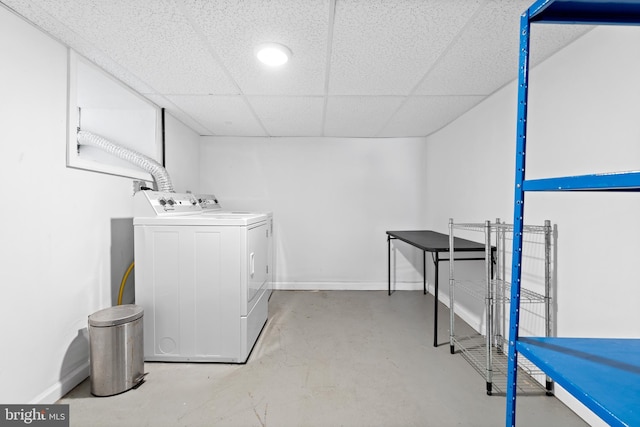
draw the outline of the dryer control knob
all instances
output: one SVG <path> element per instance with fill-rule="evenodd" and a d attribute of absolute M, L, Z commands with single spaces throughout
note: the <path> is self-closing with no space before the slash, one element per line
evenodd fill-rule
<path fill-rule="evenodd" d="M 163 206 L 165 206 L 167 202 L 164 198 L 162 198 L 158 200 L 159 204 Z"/>

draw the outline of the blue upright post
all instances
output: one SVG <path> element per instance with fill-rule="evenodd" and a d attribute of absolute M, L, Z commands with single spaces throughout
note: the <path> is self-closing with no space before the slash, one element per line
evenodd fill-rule
<path fill-rule="evenodd" d="M 529 9 L 521 17 L 519 65 L 518 109 L 516 146 L 514 212 L 514 227 L 512 264 L 509 342 L 508 353 L 507 396 L 506 421 L 506 427 L 515 427 L 516 417 L 517 363 L 517 354 L 516 342 L 518 338 L 520 302 L 521 272 L 524 213 L 524 195 L 523 184 L 525 177 L 526 130 L 527 110 L 528 80 L 528 69 L 530 32 Z"/>

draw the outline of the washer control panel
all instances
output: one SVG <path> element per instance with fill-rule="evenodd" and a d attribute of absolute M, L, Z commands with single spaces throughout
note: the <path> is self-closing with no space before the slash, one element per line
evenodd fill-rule
<path fill-rule="evenodd" d="M 183 214 L 188 213 L 195 213 L 202 212 L 202 208 L 198 202 L 197 198 L 193 194 L 187 193 L 175 193 L 146 190 L 137 192 L 134 196 L 134 216 L 152 216 L 167 215 L 179 213 Z"/>
<path fill-rule="evenodd" d="M 204 211 L 220 210 L 221 207 L 215 195 L 211 194 L 196 194 L 195 196 L 198 202 Z"/>

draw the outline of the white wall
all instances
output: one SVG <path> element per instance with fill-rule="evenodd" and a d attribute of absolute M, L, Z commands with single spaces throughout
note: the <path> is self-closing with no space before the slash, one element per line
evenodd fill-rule
<path fill-rule="evenodd" d="M 387 251 L 385 230 L 423 228 L 425 221 L 420 209 L 424 195 L 422 188 L 423 175 L 424 139 L 416 138 L 393 139 L 319 138 L 271 138 L 203 137 L 200 152 L 201 190 L 215 193 L 225 209 L 273 210 L 276 230 L 276 288 L 303 289 L 387 289 Z M 422 280 L 411 263 L 417 262 L 413 251 L 395 252 L 398 261 L 397 286 L 412 286 Z"/>
<path fill-rule="evenodd" d="M 0 175 L 5 191 L 0 224 L 0 282 L 3 286 L 0 301 L 0 333 L 4 345 L 0 357 L 0 403 L 51 403 L 88 375 L 87 316 L 111 304 L 113 298 L 112 279 L 113 271 L 118 271 L 118 283 L 124 268 L 113 268 L 115 254 L 129 249 L 117 247 L 114 229 L 119 222 L 132 217 L 132 179 L 66 168 L 67 52 L 66 48 L 0 6 L 0 121 Z M 197 179 L 186 174 L 177 179 L 180 185 L 189 185 Z"/>
<path fill-rule="evenodd" d="M 171 178 L 174 188 L 176 192 L 183 192 L 190 191 L 194 193 L 199 192 L 199 154 L 200 136 L 190 128 L 165 111 L 165 167 Z"/>
<path fill-rule="evenodd" d="M 599 27 L 537 67 L 531 72 L 527 168 L 527 178 L 640 169 L 640 108 L 637 101 L 640 97 L 640 52 L 637 48 L 640 38 L 640 28 Z M 640 223 L 637 218 L 640 206 L 640 195 L 632 193 L 526 193 L 525 223 L 540 223 L 547 218 L 558 226 L 557 257 L 557 312 L 556 327 L 558 336 L 640 337 L 640 312 L 637 308 L 640 292 L 638 284 L 637 259 L 640 249 Z M 473 222 L 500 217 L 512 222 L 515 146 L 515 127 L 517 95 L 515 81 L 440 132 L 428 138 L 426 193 L 430 196 L 425 206 L 429 227 L 445 231 L 447 218 Z M 560 396 L 592 424 L 602 425 L 600 420 L 560 391 Z M 445 176 L 448 184 L 445 188 L 439 183 Z"/>
<path fill-rule="evenodd" d="M 167 122 L 167 166 L 178 190 L 215 192 L 226 208 L 273 210 L 277 220 L 277 283 L 283 288 L 386 288 L 386 229 L 432 228 L 446 233 L 447 218 L 472 221 L 512 217 L 516 89 L 512 83 L 426 142 L 422 139 L 256 138 L 201 138 L 171 117 Z M 0 253 L 0 282 L 4 284 L 0 307 L 3 343 L 10 343 L 0 355 L 0 401 L 6 403 L 51 402 L 88 375 L 86 328 L 87 315 L 111 304 L 113 296 L 113 222 L 132 217 L 130 179 L 65 168 L 67 49 L 0 7 L 0 118 L 0 176 L 7 190 L 0 226 L 3 243 Z M 529 176 L 615 170 L 638 169 L 640 153 L 638 112 L 640 59 L 638 29 L 606 27 L 596 29 L 532 71 L 529 155 Z M 557 328 L 558 335 L 640 337 L 639 288 L 635 282 L 635 261 L 640 247 L 640 223 L 636 218 L 640 201 L 639 194 L 586 194 L 527 194 L 527 223 L 549 218 L 558 225 Z M 398 282 L 420 282 L 414 251 L 398 250 Z M 597 420 L 573 403 L 572 407 L 596 425 Z M 199 171 L 192 165 L 199 156 Z"/>

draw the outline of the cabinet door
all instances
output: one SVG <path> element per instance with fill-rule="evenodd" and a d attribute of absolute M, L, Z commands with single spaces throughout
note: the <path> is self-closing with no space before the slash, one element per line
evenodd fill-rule
<path fill-rule="evenodd" d="M 256 227 L 249 229 L 248 238 L 248 286 L 247 301 L 252 301 L 267 282 L 268 274 L 267 270 L 269 250 L 268 243 L 269 243 L 267 222 Z"/>

